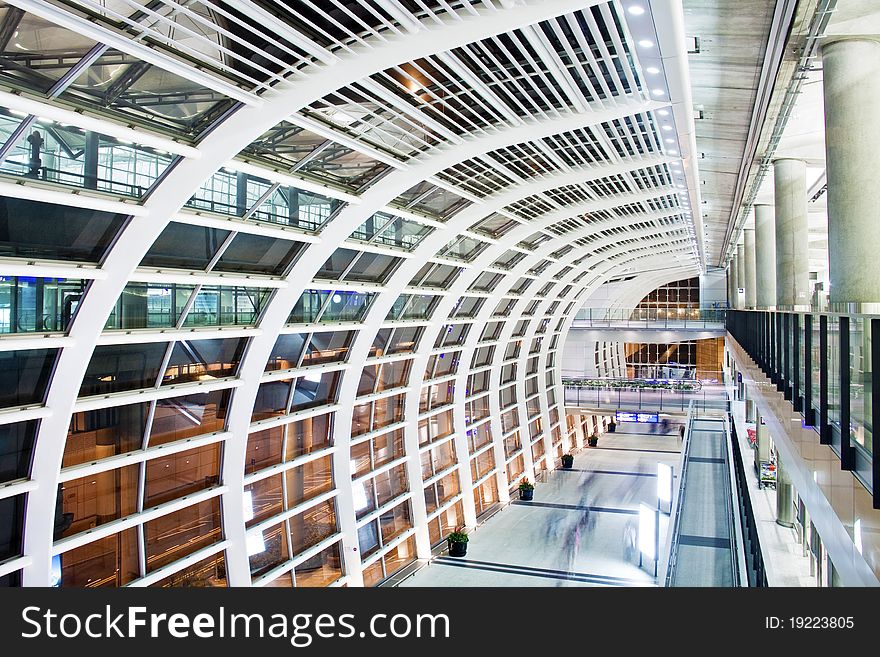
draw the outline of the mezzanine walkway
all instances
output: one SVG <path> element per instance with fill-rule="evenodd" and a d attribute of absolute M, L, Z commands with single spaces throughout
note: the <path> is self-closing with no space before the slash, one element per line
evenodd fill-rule
<path fill-rule="evenodd" d="M 656 503 L 656 465 L 658 461 L 677 466 L 681 454 L 677 424 L 669 435 L 650 435 L 645 425 L 621 424 L 617 433 L 601 435 L 598 448 L 586 448 L 575 456 L 573 469 L 549 472 L 547 482 L 537 484 L 533 502 L 514 501 L 472 532 L 466 558 L 440 556 L 402 582 L 400 586 L 494 587 L 499 586 L 654 586 L 653 569 L 638 567 L 638 552 L 633 545 L 636 536 L 639 502 Z"/>

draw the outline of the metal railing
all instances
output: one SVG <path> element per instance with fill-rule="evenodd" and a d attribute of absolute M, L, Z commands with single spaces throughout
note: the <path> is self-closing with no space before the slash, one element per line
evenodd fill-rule
<path fill-rule="evenodd" d="M 693 309 L 672 309 L 652 308 L 631 310 L 599 308 L 582 308 L 577 312 L 572 327 L 638 328 L 657 329 L 692 329 L 723 330 L 726 319 L 726 310 L 709 308 Z"/>
<path fill-rule="evenodd" d="M 880 463 L 874 457 L 873 428 L 880 425 L 880 402 L 874 402 L 875 392 L 880 390 L 880 339 L 872 339 L 873 334 L 880 337 L 880 315 L 853 313 L 832 313 L 738 310 L 727 313 L 727 331 L 805 420 L 804 424 L 815 429 L 820 444 L 828 445 L 839 459 L 841 470 L 850 471 L 873 496 L 873 508 L 880 509 L 880 491 L 872 485 L 880 474 Z"/>
<path fill-rule="evenodd" d="M 592 385 L 586 386 L 563 382 L 565 404 L 575 406 L 605 409 L 672 411 L 685 412 L 691 403 L 697 403 L 700 408 L 707 409 L 726 404 L 726 394 L 721 387 L 704 386 L 700 381 L 694 380 L 664 382 L 656 380 L 624 379 L 589 379 Z"/>

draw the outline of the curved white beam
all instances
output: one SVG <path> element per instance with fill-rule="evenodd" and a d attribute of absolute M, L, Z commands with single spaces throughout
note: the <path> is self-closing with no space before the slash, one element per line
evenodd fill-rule
<path fill-rule="evenodd" d="M 47 585 L 50 580 L 51 548 L 56 486 L 68 427 L 79 387 L 104 323 L 134 268 L 168 223 L 207 178 L 275 124 L 338 88 L 396 65 L 461 46 L 595 4 L 590 0 L 573 4 L 568 0 L 533 0 L 504 11 L 481 10 L 453 24 L 428 25 L 416 34 L 389 35 L 385 41 L 359 46 L 341 57 L 339 65 L 315 70 L 312 75 L 278 85 L 261 96 L 262 108 L 251 105 L 239 108 L 199 143 L 200 158 L 187 158 L 172 169 L 144 205 L 151 218 L 134 217 L 118 237 L 102 266 L 108 279 L 94 282 L 82 301 L 69 333 L 79 347 L 61 350 L 45 404 L 53 414 L 41 423 L 34 451 L 32 477 L 42 483 L 29 497 L 28 516 L 24 534 L 24 551 L 33 561 L 23 571 L 24 585 Z M 230 489 L 224 497 L 224 528 L 231 544 L 227 552 L 227 571 L 231 586 L 250 584 L 243 521 L 242 469 L 246 440 L 246 427 L 237 427 L 224 459 L 223 477 Z M 254 393 L 259 380 L 247 378 L 244 389 Z M 40 3 L 17 0 L 16 5 L 31 9 Z"/>

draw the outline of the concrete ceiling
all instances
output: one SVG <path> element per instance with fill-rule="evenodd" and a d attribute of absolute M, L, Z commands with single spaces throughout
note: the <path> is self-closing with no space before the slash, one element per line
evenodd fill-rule
<path fill-rule="evenodd" d="M 767 0 L 683 0 L 686 34 L 699 40 L 699 52 L 688 54 L 695 111 L 696 145 L 703 158 L 698 160 L 702 200 L 701 216 L 706 238 L 706 263 L 712 265 L 718 264 L 734 201 L 735 191 L 747 138 L 774 11 L 775 3 Z"/>

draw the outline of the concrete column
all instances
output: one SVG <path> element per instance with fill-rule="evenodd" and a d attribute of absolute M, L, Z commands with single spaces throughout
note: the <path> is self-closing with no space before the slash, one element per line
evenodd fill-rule
<path fill-rule="evenodd" d="M 745 247 L 743 243 L 740 243 L 737 248 L 736 260 L 737 262 L 737 288 L 746 288 Z M 737 292 L 737 309 L 744 309 L 744 304 L 743 300 Z"/>
<path fill-rule="evenodd" d="M 776 305 L 786 307 L 808 307 L 810 302 L 808 237 L 806 174 L 806 164 L 801 160 L 785 158 L 774 161 L 775 216 L 777 291 Z"/>
<path fill-rule="evenodd" d="M 777 452 L 777 460 L 776 464 L 777 472 L 776 494 L 777 514 L 776 522 L 780 525 L 787 527 L 794 527 L 793 489 L 791 481 Z"/>
<path fill-rule="evenodd" d="M 745 307 L 753 309 L 757 306 L 756 293 L 756 237 L 754 229 L 744 229 L 745 260 Z"/>
<path fill-rule="evenodd" d="M 827 42 L 822 46 L 825 117 L 825 142 L 828 195 L 828 238 L 831 303 L 880 303 L 880 258 L 876 249 L 880 242 L 880 196 L 877 192 L 877 182 L 880 177 L 880 132 L 877 128 L 880 117 L 880 42 L 866 37 Z"/>
<path fill-rule="evenodd" d="M 727 272 L 727 297 L 730 308 L 735 308 L 736 294 L 736 273 L 735 256 L 730 259 L 728 263 Z"/>
<path fill-rule="evenodd" d="M 775 308 L 777 294 L 776 259 L 775 209 L 773 205 L 759 204 L 754 206 L 755 220 L 755 260 L 756 282 L 756 304 L 758 308 Z"/>

